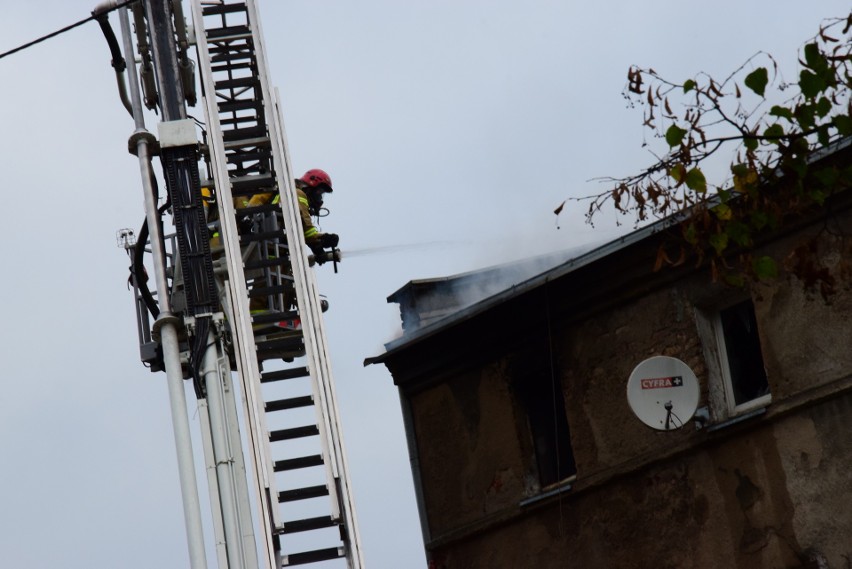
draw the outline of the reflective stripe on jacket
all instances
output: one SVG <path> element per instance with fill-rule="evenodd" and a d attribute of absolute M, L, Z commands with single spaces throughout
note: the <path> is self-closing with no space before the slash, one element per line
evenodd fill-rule
<path fill-rule="evenodd" d="M 297 188 L 297 196 L 306 245 L 310 247 L 318 245 L 322 235 L 312 222 L 309 210 L 309 201 L 304 191 Z"/>

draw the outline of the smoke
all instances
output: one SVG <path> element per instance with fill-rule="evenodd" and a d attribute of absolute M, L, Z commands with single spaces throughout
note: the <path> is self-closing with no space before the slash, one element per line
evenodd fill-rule
<path fill-rule="evenodd" d="M 393 300 L 400 304 L 404 330 L 409 332 L 455 313 L 497 294 L 509 289 L 552 269 L 591 250 L 595 246 L 589 245 L 569 249 L 518 261 L 503 264 L 442 278 L 415 280 L 410 282 L 396 294 Z"/>

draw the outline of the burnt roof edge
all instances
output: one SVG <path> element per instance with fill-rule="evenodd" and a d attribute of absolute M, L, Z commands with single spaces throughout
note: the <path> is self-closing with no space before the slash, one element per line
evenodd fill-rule
<path fill-rule="evenodd" d="M 680 222 L 682 218 L 669 217 L 607 243 L 573 259 L 493 295 L 427 325 L 386 344 L 386 352 L 364 360 L 364 366 L 382 362 L 388 358 L 416 343 L 426 339 L 445 329 L 471 318 L 495 306 L 590 264 L 628 246 L 639 242 Z"/>

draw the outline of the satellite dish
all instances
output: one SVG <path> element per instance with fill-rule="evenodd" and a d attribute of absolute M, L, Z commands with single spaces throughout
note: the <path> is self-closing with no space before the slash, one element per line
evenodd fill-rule
<path fill-rule="evenodd" d="M 699 386 L 697 378 L 687 364 L 675 358 L 664 356 L 656 356 L 645 360 L 635 367 L 629 378 L 627 386 L 627 398 L 632 411 L 643 423 L 657 430 L 670 430 L 682 427 L 695 413 L 699 400 Z"/>

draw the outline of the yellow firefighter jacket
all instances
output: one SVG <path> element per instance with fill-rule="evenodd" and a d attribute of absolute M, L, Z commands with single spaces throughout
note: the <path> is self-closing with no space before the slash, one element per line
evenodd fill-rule
<path fill-rule="evenodd" d="M 297 197 L 304 236 L 306 244 L 310 249 L 319 245 L 322 234 L 313 224 L 311 218 L 309 210 L 309 201 L 305 192 L 301 189 L 297 189 Z M 246 207 L 252 207 L 265 204 L 271 201 L 276 204 L 279 200 L 279 194 L 270 192 L 252 195 L 250 199 L 242 197 L 235 198 L 235 206 L 237 210 Z"/>

